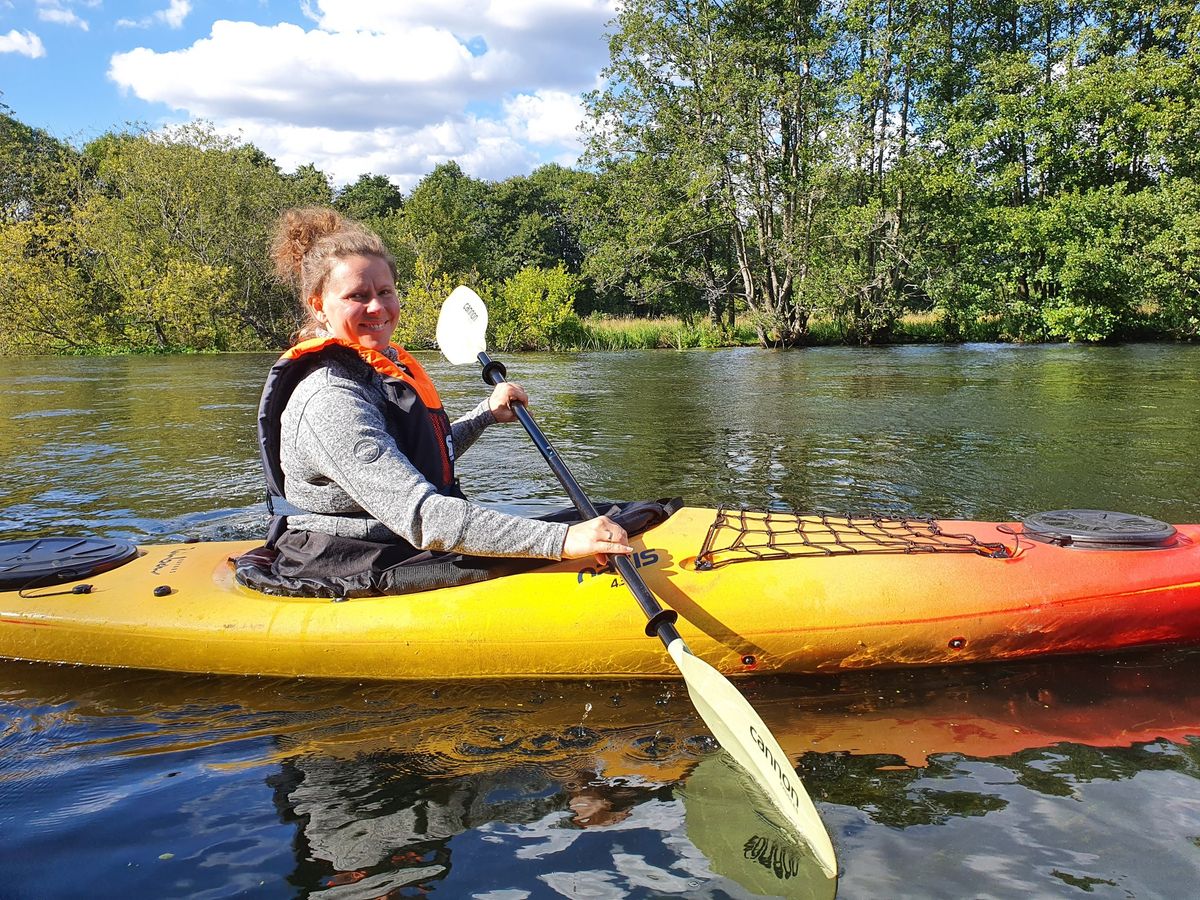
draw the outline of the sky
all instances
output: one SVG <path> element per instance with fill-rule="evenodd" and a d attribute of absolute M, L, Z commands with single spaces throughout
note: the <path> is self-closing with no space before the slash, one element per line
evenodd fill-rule
<path fill-rule="evenodd" d="M 0 0 L 0 99 L 17 119 L 77 145 L 133 122 L 156 127 L 200 118 L 264 150 L 286 171 L 313 162 L 341 186 L 364 174 L 384 174 L 406 191 L 440 162 L 453 159 L 474 177 L 498 181 L 552 161 L 572 166 L 580 152 L 581 94 L 597 87 L 607 56 L 607 25 L 616 13 L 616 0 Z"/>

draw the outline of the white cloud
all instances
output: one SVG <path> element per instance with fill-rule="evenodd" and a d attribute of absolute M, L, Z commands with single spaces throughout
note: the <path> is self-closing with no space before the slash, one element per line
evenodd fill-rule
<path fill-rule="evenodd" d="M 154 14 L 172 29 L 177 29 L 181 27 L 184 21 L 191 10 L 191 3 L 187 0 L 170 0 L 169 8 Z"/>
<path fill-rule="evenodd" d="M 39 36 L 29 31 L 19 32 L 14 29 L 5 34 L 0 34 L 0 53 L 17 53 L 32 58 L 37 58 L 45 55 L 44 46 Z"/>
<path fill-rule="evenodd" d="M 409 189 L 438 164 L 454 159 L 467 171 L 480 178 L 501 179 L 520 171 L 526 171 L 538 163 L 537 158 L 498 122 L 468 118 L 461 121 L 442 121 L 416 128 L 381 127 L 367 130 L 349 131 L 317 126 L 270 124 L 247 120 L 232 120 L 221 125 L 222 132 L 252 141 L 276 160 L 284 170 L 290 171 L 301 165 L 315 161 L 338 184 L 348 183 L 365 173 L 386 174 L 402 189 Z"/>
<path fill-rule="evenodd" d="M 532 94 L 522 94 L 506 101 L 504 105 L 508 120 L 513 132 L 535 144 L 556 144 L 579 145 L 579 125 L 585 115 L 580 95 L 555 90 L 539 90 Z"/>
<path fill-rule="evenodd" d="M 138 48 L 112 56 L 108 77 L 139 98 L 212 121 L 224 131 L 238 131 L 284 165 L 314 162 L 341 183 L 367 172 L 383 173 L 406 187 L 438 163 L 452 158 L 477 177 L 503 178 L 549 160 L 572 162 L 579 149 L 580 92 L 591 88 L 608 57 L 602 28 L 614 13 L 613 0 L 465 0 L 453 5 L 440 0 L 312 0 L 303 6 L 314 26 L 216 21 L 208 36 L 170 53 Z"/>
<path fill-rule="evenodd" d="M 269 27 L 243 22 L 217 21 L 208 37 L 181 51 L 162 53 L 142 48 L 112 56 L 109 76 L 144 100 L 156 101 L 216 120 L 232 117 L 267 123 L 321 125 L 345 129 L 371 128 L 389 124 L 421 124 L 451 105 L 461 105 L 470 92 L 477 68 L 468 52 L 449 33 L 418 27 L 396 35 L 307 31 L 289 23 Z"/>
<path fill-rule="evenodd" d="M 37 11 L 39 20 L 51 23 L 78 27 L 85 31 L 89 30 L 88 22 L 77 15 L 74 11 L 55 4 L 39 4 Z"/>
<path fill-rule="evenodd" d="M 192 7 L 190 0 L 170 0 L 169 5 L 166 9 L 156 11 L 151 15 L 136 20 L 123 18 L 116 21 L 118 27 L 147 28 L 163 23 L 173 30 L 181 28 Z"/>
<path fill-rule="evenodd" d="M 36 9 L 39 20 L 55 24 L 77 27 L 84 31 L 89 31 L 89 22 L 75 12 L 74 7 L 96 8 L 101 0 L 36 0 Z"/>

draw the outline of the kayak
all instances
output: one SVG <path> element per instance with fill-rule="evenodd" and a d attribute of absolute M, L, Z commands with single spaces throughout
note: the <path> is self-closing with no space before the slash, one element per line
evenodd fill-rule
<path fill-rule="evenodd" d="M 876 667 L 958 664 L 1159 645 L 1200 643 L 1200 525 L 1169 525 L 1144 517 L 1089 510 L 1056 511 L 1010 523 L 812 516 L 685 507 L 633 540 L 633 563 L 657 599 L 678 614 L 677 628 L 693 652 L 726 675 L 829 672 Z M 484 581 L 389 597 L 280 597 L 249 590 L 236 580 L 232 560 L 255 547 L 255 542 L 200 542 L 139 547 L 96 539 L 34 538 L 0 544 L 0 658 L 203 673 L 376 679 L 571 678 L 674 676 L 678 671 L 657 640 L 645 636 L 645 617 L 616 572 L 591 560 L 562 561 Z"/>

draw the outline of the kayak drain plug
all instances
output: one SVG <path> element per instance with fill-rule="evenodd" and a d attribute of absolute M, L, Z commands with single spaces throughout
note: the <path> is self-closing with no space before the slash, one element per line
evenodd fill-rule
<path fill-rule="evenodd" d="M 157 597 L 162 597 L 170 595 L 172 592 L 172 588 L 168 585 L 161 585 L 153 588 L 153 595 Z"/>
<path fill-rule="evenodd" d="M 747 667 L 753 667 L 757 664 L 757 660 L 754 655 L 746 654 L 741 659 L 742 664 Z"/>
<path fill-rule="evenodd" d="M 965 638 L 961 637 L 956 637 L 951 639 L 948 643 L 949 649 L 958 650 L 965 648 L 967 642 Z"/>

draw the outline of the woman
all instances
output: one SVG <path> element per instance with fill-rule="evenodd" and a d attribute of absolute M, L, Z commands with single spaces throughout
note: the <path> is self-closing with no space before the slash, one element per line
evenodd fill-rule
<path fill-rule="evenodd" d="M 329 209 L 297 209 L 282 215 L 271 250 L 278 275 L 297 289 L 308 320 L 299 335 L 300 341 L 273 367 L 260 410 L 260 448 L 271 494 L 286 501 L 276 512 L 268 545 L 279 552 L 273 568 L 283 579 L 333 584 L 332 593 L 396 592 L 396 567 L 424 550 L 449 551 L 476 556 L 556 559 L 631 553 L 626 530 L 605 516 L 570 525 L 503 514 L 468 503 L 454 478 L 454 462 L 491 423 L 514 421 L 513 404 L 529 402 L 521 386 L 503 382 L 469 414 L 451 424 L 427 375 L 417 361 L 390 340 L 399 316 L 395 263 L 378 236 Z"/>

